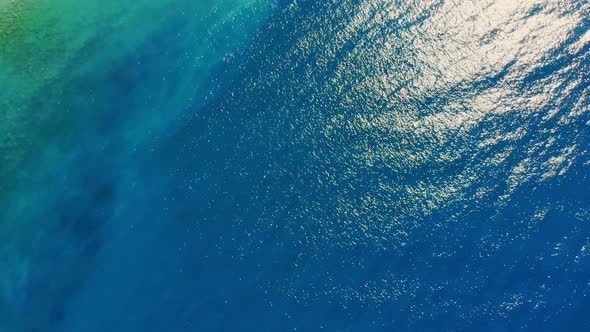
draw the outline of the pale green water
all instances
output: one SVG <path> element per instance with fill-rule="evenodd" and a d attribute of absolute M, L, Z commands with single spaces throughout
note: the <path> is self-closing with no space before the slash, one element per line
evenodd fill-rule
<path fill-rule="evenodd" d="M 53 102 L 68 93 L 64 84 L 96 73 L 101 67 L 106 72 L 111 65 L 133 53 L 137 47 L 162 26 L 166 19 L 180 10 L 197 19 L 191 23 L 201 27 L 202 41 L 207 44 L 207 39 L 216 31 L 230 28 L 235 17 L 262 8 L 260 1 L 245 0 L 201 1 L 196 2 L 166 0 L 160 1 L 142 0 L 131 2 L 122 1 L 74 0 L 55 1 L 45 0 L 22 0 L 18 1 L 3 1 L 0 17 L 0 81 L 2 85 L 0 92 L 0 153 L 2 160 L 0 171 L 0 179 L 12 178 L 14 169 L 30 150 L 40 137 L 36 137 L 40 125 L 47 121 L 60 122 L 64 111 L 58 107 L 52 112 L 41 114 L 35 113 L 36 105 L 31 105 L 34 96 L 42 95 L 46 103 Z M 217 54 L 204 45 L 195 56 L 197 66 L 206 67 L 217 60 Z"/>

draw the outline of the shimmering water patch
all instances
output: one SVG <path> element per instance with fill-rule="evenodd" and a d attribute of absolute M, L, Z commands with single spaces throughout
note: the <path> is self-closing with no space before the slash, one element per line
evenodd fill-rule
<path fill-rule="evenodd" d="M 571 300 L 558 294 L 588 294 L 583 275 L 589 263 L 574 257 L 587 246 L 588 194 L 588 43 L 584 41 L 588 28 L 588 6 L 579 2 L 555 3 L 551 2 L 521 3 L 490 1 L 487 5 L 459 2 L 348 2 L 324 3 L 292 2 L 252 48 L 252 55 L 239 65 L 245 73 L 225 97 L 209 105 L 206 113 L 170 142 L 190 141 L 184 153 L 171 164 L 186 192 L 172 194 L 175 200 L 199 207 L 191 224 L 200 239 L 217 238 L 218 257 L 257 264 L 262 254 L 266 263 L 253 269 L 259 284 L 269 295 L 268 311 L 274 304 L 302 321 L 279 320 L 290 327 L 317 328 L 317 320 L 305 318 L 321 312 L 351 319 L 345 323 L 331 322 L 334 329 L 353 326 L 391 326 L 411 329 L 469 327 L 508 328 L 537 324 L 548 315 L 556 326 L 576 316 L 567 309 Z M 276 293 L 286 295 L 300 306 L 289 311 L 289 302 Z M 582 309 L 585 295 L 579 295 L 572 305 Z M 218 225 L 229 222 L 226 235 L 220 235 Z M 560 261 L 552 260 L 555 244 L 559 250 Z M 561 251 L 567 241 L 568 255 Z"/>

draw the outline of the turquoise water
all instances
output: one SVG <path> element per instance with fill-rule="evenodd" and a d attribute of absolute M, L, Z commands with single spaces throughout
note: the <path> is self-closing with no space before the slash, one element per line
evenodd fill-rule
<path fill-rule="evenodd" d="M 588 326 L 590 218 L 589 148 L 590 142 L 590 6 L 582 1 L 367 1 L 105 1 L 18 1 L 0 1 L 0 244 L 0 331 L 31 331 L 356 330 L 586 330 Z"/>

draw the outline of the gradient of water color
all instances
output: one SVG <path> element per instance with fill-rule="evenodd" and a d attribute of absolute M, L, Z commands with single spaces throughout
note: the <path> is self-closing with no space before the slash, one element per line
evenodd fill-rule
<path fill-rule="evenodd" d="M 590 303 L 590 177 L 590 4 L 577 0 L 485 1 L 355 1 L 183 0 L 97 1 L 1 0 L 0 11 L 0 331 L 76 331 L 326 330 L 345 331 L 370 330 L 588 330 Z"/>

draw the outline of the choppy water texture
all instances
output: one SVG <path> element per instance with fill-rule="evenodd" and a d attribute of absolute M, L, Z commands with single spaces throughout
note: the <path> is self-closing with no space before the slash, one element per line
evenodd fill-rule
<path fill-rule="evenodd" d="M 354 331 L 365 330 L 581 330 L 590 329 L 590 108 L 590 3 L 575 0 L 391 1 L 174 0 L 102 1 L 0 0 L 0 331 L 85 331 L 318 330 Z"/>

